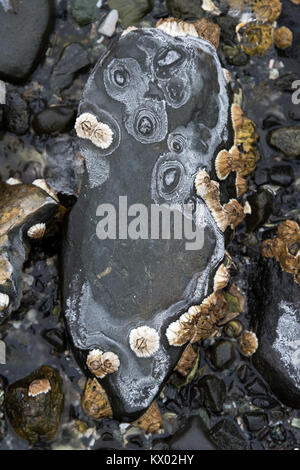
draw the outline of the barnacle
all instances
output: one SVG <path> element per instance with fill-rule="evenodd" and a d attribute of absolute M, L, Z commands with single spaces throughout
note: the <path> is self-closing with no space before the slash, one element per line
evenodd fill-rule
<path fill-rule="evenodd" d="M 298 225 L 295 221 L 287 220 L 277 227 L 277 236 L 273 239 L 267 239 L 262 244 L 262 255 L 266 257 L 274 257 L 283 270 L 294 275 L 294 279 L 300 286 L 300 230 Z"/>
<path fill-rule="evenodd" d="M 40 224 L 36 224 L 30 227 L 27 232 L 28 237 L 35 239 L 39 239 L 43 237 L 46 231 L 46 224 L 44 223 L 38 223 Z"/>
<path fill-rule="evenodd" d="M 191 344 L 188 344 L 183 353 L 175 369 L 177 371 L 183 376 L 186 377 L 190 373 L 193 368 L 198 357 L 198 355 L 194 348 Z"/>
<path fill-rule="evenodd" d="M 91 137 L 91 140 L 94 145 L 102 149 L 106 149 L 109 148 L 113 141 L 113 131 L 107 124 L 99 122 L 96 126 Z"/>
<path fill-rule="evenodd" d="M 162 416 L 156 401 L 154 401 L 149 407 L 146 411 L 142 416 L 132 423 L 132 426 L 136 426 L 143 430 L 146 434 L 159 432 L 158 431 L 162 428 L 163 424 Z"/>
<path fill-rule="evenodd" d="M 280 0 L 250 0 L 251 5 L 256 17 L 259 21 L 263 21 L 274 22 L 280 15 L 282 11 L 282 5 Z"/>
<path fill-rule="evenodd" d="M 264 53 L 272 47 L 274 40 L 274 29 L 272 25 L 268 23 L 264 24 L 260 24 L 255 22 L 248 22 L 250 23 L 242 24 L 238 25 L 237 32 L 241 32 L 242 36 L 242 47 L 245 53 L 249 55 L 264 55 Z"/>
<path fill-rule="evenodd" d="M 198 34 L 194 24 L 174 18 L 165 18 L 159 20 L 156 24 L 156 28 L 173 37 L 185 36 L 189 35 L 190 36 L 198 37 Z"/>
<path fill-rule="evenodd" d="M 44 394 L 48 393 L 51 389 L 50 381 L 47 379 L 38 379 L 31 382 L 28 389 L 28 396 L 34 397 L 36 396 L 44 393 Z"/>
<path fill-rule="evenodd" d="M 214 291 L 216 291 L 222 289 L 227 286 L 228 283 L 230 279 L 230 267 L 225 267 L 224 263 L 222 263 L 219 267 L 214 277 Z"/>
<path fill-rule="evenodd" d="M 23 184 L 22 183 L 22 181 L 20 179 L 11 177 L 10 179 L 9 177 L 6 181 L 6 184 L 13 185 Z"/>
<path fill-rule="evenodd" d="M 0 311 L 2 311 L 6 309 L 8 307 L 10 300 L 8 295 L 3 293 L 0 293 Z"/>
<path fill-rule="evenodd" d="M 249 356 L 253 355 L 256 351 L 258 347 L 258 340 L 254 332 L 250 331 L 246 331 L 241 334 L 241 335 L 238 340 L 238 344 L 241 351 L 244 355 Z"/>
<path fill-rule="evenodd" d="M 58 201 L 57 193 L 52 189 L 44 179 L 37 179 L 32 182 L 33 185 L 38 187 L 42 189 L 46 192 L 53 198 L 57 201 Z"/>
<path fill-rule="evenodd" d="M 281 27 L 276 30 L 274 39 L 276 47 L 280 49 L 285 49 L 291 46 L 293 41 L 293 35 L 292 31 L 288 28 L 283 26 L 284 27 Z"/>
<path fill-rule="evenodd" d="M 235 227 L 243 220 L 245 216 L 243 208 L 235 199 L 231 199 L 228 203 L 222 206 L 220 202 L 220 192 L 219 183 L 211 180 L 208 174 L 204 169 L 197 174 L 195 181 L 195 185 L 197 193 L 205 201 L 215 220 L 219 228 L 224 232 L 228 226 Z"/>
<path fill-rule="evenodd" d="M 96 377 L 100 378 L 104 378 L 108 374 L 110 374 L 118 370 L 120 363 L 118 356 L 112 352 L 103 352 L 98 349 L 94 349 L 89 352 L 86 363 L 89 369 Z"/>
<path fill-rule="evenodd" d="M 137 328 L 130 331 L 129 339 L 130 347 L 135 353 L 138 357 L 149 357 L 153 355 L 157 351 L 159 347 L 159 336 L 156 330 L 147 326 L 142 326 Z"/>
<path fill-rule="evenodd" d="M 108 418 L 112 418 L 113 415 L 109 400 L 105 391 L 98 381 L 94 378 L 95 379 L 88 379 L 86 385 L 84 393 L 81 402 L 82 409 L 84 413 L 91 417 L 95 419 Z"/>
<path fill-rule="evenodd" d="M 86 139 L 91 139 L 94 130 L 98 123 L 97 118 L 93 115 L 89 113 L 82 113 L 76 120 L 75 125 L 75 129 L 78 136 L 78 137 Z"/>
<path fill-rule="evenodd" d="M 208 41 L 217 49 L 219 45 L 220 40 L 221 30 L 220 26 L 215 23 L 207 18 L 202 18 L 193 23 L 193 24 L 196 29 L 198 37 L 199 37 Z"/>

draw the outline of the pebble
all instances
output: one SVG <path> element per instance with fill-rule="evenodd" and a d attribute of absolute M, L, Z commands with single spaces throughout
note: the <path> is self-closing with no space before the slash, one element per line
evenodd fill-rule
<path fill-rule="evenodd" d="M 45 134 L 49 135 L 66 132 L 70 131 L 73 127 L 75 122 L 76 114 L 76 110 L 72 107 L 67 106 L 57 105 L 45 109 L 39 113 L 34 116 L 32 124 L 34 131 L 39 135 Z"/>
<path fill-rule="evenodd" d="M 105 36 L 110 37 L 114 34 L 119 17 L 119 14 L 117 10 L 114 9 L 110 11 L 110 12 L 105 19 L 101 25 L 98 31 L 99 33 L 104 35 Z"/>
<path fill-rule="evenodd" d="M 73 81 L 75 74 L 84 69 L 90 65 L 90 60 L 87 53 L 86 49 L 82 45 L 78 43 L 72 43 L 64 48 L 60 57 L 53 69 L 51 80 L 51 86 L 54 91 L 59 91 L 64 89 L 71 85 Z"/>
<path fill-rule="evenodd" d="M 294 173 L 292 167 L 291 167 L 287 165 L 278 165 L 280 166 L 275 166 L 271 168 L 269 173 L 270 175 L 271 181 L 275 184 L 286 187 L 290 186 L 293 183 L 294 179 Z"/>
<path fill-rule="evenodd" d="M 221 341 L 214 344 L 210 349 L 210 357 L 211 361 L 216 368 L 221 370 L 228 369 L 232 365 L 236 358 L 236 355 L 233 343 L 229 341 Z"/>
<path fill-rule="evenodd" d="M 290 126 L 288 127 L 284 127 L 271 131 L 269 135 L 270 142 L 274 147 L 282 152 L 287 158 L 292 159 L 300 159 L 300 126 Z"/>
<path fill-rule="evenodd" d="M 5 82 L 4 82 L 0 80 L 0 105 L 5 105 L 6 101 L 6 86 Z"/>
<path fill-rule="evenodd" d="M 7 93 L 6 100 L 6 104 L 4 107 L 4 123 L 5 127 L 8 131 L 12 132 L 17 135 L 22 135 L 26 133 L 29 127 L 29 113 L 28 106 L 26 102 L 17 91 L 12 90 Z"/>

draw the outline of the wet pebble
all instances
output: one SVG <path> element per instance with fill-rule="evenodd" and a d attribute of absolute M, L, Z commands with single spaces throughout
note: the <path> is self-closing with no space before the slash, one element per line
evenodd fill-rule
<path fill-rule="evenodd" d="M 152 7 L 152 0 L 108 0 L 108 6 L 112 9 L 117 9 L 119 16 L 121 25 L 125 29 L 129 26 L 136 25 L 145 15 L 151 11 Z"/>
<path fill-rule="evenodd" d="M 216 368 L 222 370 L 230 368 L 234 362 L 236 358 L 236 354 L 233 342 L 227 341 L 219 341 L 212 346 L 209 351 L 210 360 Z"/>
<path fill-rule="evenodd" d="M 272 212 L 273 206 L 273 195 L 270 189 L 262 188 L 248 197 L 248 201 L 251 207 L 251 214 L 247 215 L 246 219 L 246 223 L 247 231 L 251 232 L 255 230 L 266 222 Z"/>
<path fill-rule="evenodd" d="M 114 34 L 119 17 L 119 13 L 116 9 L 112 9 L 101 24 L 98 31 L 99 33 L 104 35 L 105 36 L 110 37 Z"/>
<path fill-rule="evenodd" d="M 280 166 L 275 166 L 271 168 L 270 172 L 269 172 L 271 180 L 274 184 L 282 186 L 287 187 L 294 181 L 294 174 L 293 170 L 290 166 L 286 165 L 278 165 Z"/>
<path fill-rule="evenodd" d="M 73 18 L 78 24 L 82 26 L 90 23 L 98 19 L 99 13 L 99 9 L 97 6 L 98 0 L 73 0 L 71 10 L 71 14 Z"/>
<path fill-rule="evenodd" d="M 85 48 L 79 43 L 72 43 L 64 48 L 60 57 L 53 69 L 51 80 L 51 86 L 54 91 L 59 91 L 64 89 L 71 85 L 73 81 L 75 74 L 81 71 L 90 65 L 90 60 L 87 52 Z"/>
<path fill-rule="evenodd" d="M 223 404 L 226 399 L 226 386 L 223 380 L 216 376 L 211 375 L 207 375 L 198 382 L 199 387 L 203 387 L 205 392 L 205 400 L 209 406 L 214 412 L 219 413 L 223 410 Z"/>
<path fill-rule="evenodd" d="M 28 106 L 26 102 L 16 90 L 12 90 L 7 93 L 6 100 L 6 105 L 4 105 L 4 123 L 6 130 L 14 133 L 18 135 L 22 135 L 26 133 L 29 127 L 29 113 Z"/>
<path fill-rule="evenodd" d="M 69 106 L 57 105 L 45 109 L 39 113 L 35 115 L 32 124 L 34 131 L 39 135 L 45 134 L 49 135 L 66 132 L 70 131 L 73 127 L 75 122 L 76 116 L 76 109 Z"/>
<path fill-rule="evenodd" d="M 194 416 L 188 421 L 187 425 L 168 440 L 169 445 L 170 449 L 179 450 L 214 450 L 215 448 L 204 429 L 203 424 L 198 416 Z"/>
<path fill-rule="evenodd" d="M 236 423 L 229 419 L 222 419 L 211 429 L 210 434 L 212 439 L 220 450 L 246 450 L 249 444 Z"/>
<path fill-rule="evenodd" d="M 289 127 L 284 127 L 271 131 L 269 136 L 270 142 L 274 147 L 282 152 L 287 158 L 294 159 L 300 159 L 300 126 L 291 126 Z"/>
<path fill-rule="evenodd" d="M 245 423 L 248 430 L 248 431 L 253 432 L 257 432 L 259 431 L 267 425 L 267 416 L 265 413 L 257 412 L 253 412 L 249 413 L 245 413 L 243 416 L 243 419 Z"/>
<path fill-rule="evenodd" d="M 204 12 L 201 8 L 201 3 L 196 0 L 167 0 L 167 7 L 171 16 L 183 19 L 190 18 L 200 18 L 204 16 Z"/>

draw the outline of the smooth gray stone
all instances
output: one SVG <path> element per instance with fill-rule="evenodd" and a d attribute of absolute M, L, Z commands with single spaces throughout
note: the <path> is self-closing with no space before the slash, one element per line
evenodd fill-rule
<path fill-rule="evenodd" d="M 0 20 L 1 42 L 0 67 L 0 78 L 7 81 L 18 82 L 25 80 L 31 73 L 38 63 L 41 54 L 45 48 L 51 28 L 53 17 L 53 0 L 13 0 L 11 9 L 4 8 L 4 4 L 0 2 Z"/>
<path fill-rule="evenodd" d="M 134 419 L 152 402 L 180 357 L 183 348 L 170 346 L 165 334 L 167 327 L 192 305 L 199 303 L 212 292 L 214 273 L 224 257 L 224 238 L 203 200 L 195 194 L 194 179 L 198 169 L 206 168 L 213 176 L 213 160 L 220 148 L 229 148 L 232 142 L 229 136 L 229 98 L 220 63 L 213 47 L 204 40 L 196 38 L 174 38 L 158 30 L 150 28 L 131 32 L 114 43 L 110 51 L 100 58 L 86 86 L 78 114 L 87 112 L 95 115 L 98 120 L 109 125 L 114 133 L 112 145 L 105 150 L 95 147 L 89 140 L 80 139 L 81 151 L 85 157 L 87 169 L 79 199 L 71 212 L 64 248 L 64 306 L 66 322 L 80 362 L 84 366 L 88 351 L 95 348 L 116 353 L 120 360 L 120 369 L 101 380 L 112 404 L 115 418 Z M 149 210 L 152 205 L 177 203 L 182 212 L 183 204 L 189 201 L 193 208 L 193 220 L 204 232 L 204 246 L 194 251 L 185 249 L 186 240 L 134 239 L 99 240 L 95 232 L 100 219 L 96 214 L 97 207 L 104 203 L 118 207 L 120 196 L 127 196 L 128 207 L 134 203 L 144 204 Z M 132 329 L 143 325 L 155 328 L 160 335 L 160 348 L 154 356 L 149 358 L 138 358 L 129 346 L 129 334 Z"/>

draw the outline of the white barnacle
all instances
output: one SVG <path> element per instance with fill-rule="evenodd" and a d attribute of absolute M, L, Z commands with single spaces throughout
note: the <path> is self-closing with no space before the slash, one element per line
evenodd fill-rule
<path fill-rule="evenodd" d="M 28 396 L 34 397 L 41 394 L 45 394 L 49 392 L 51 390 L 51 386 L 49 380 L 47 379 L 37 379 L 30 383 L 28 391 Z"/>
<path fill-rule="evenodd" d="M 96 146 L 102 149 L 106 149 L 109 148 L 113 141 L 113 136 L 114 134 L 112 130 L 107 124 L 99 122 L 95 128 L 91 138 L 92 143 Z"/>
<path fill-rule="evenodd" d="M 30 227 L 27 232 L 28 237 L 34 239 L 39 239 L 43 237 L 46 231 L 46 224 L 44 223 L 38 223 L 40 224 L 36 224 Z"/>
<path fill-rule="evenodd" d="M 118 370 L 120 363 L 119 357 L 115 353 L 108 351 L 110 352 L 104 352 L 99 349 L 93 349 L 88 354 L 86 363 L 89 369 L 96 377 L 100 378 L 104 378 L 108 374 L 110 374 Z"/>
<path fill-rule="evenodd" d="M 228 268 L 222 263 L 219 267 L 214 277 L 214 292 L 224 288 L 228 283 L 230 279 L 230 273 Z"/>
<path fill-rule="evenodd" d="M 181 336 L 182 326 L 179 320 L 176 321 L 171 323 L 167 329 L 166 334 L 169 344 L 173 346 L 182 346 Z"/>
<path fill-rule="evenodd" d="M 129 338 L 130 347 L 135 353 L 139 357 L 149 357 L 155 354 L 155 353 L 159 348 L 159 336 L 156 330 L 147 326 L 142 326 L 137 328 L 130 331 Z"/>
<path fill-rule="evenodd" d="M 133 31 L 138 30 L 138 28 L 134 26 L 130 26 L 128 27 L 123 31 L 121 35 L 122 37 L 129 33 L 129 32 Z"/>
<path fill-rule="evenodd" d="M 173 37 L 181 37 L 188 36 L 198 37 L 198 33 L 195 27 L 192 23 L 187 22 L 173 18 L 161 19 L 156 25 L 156 28 Z"/>
<path fill-rule="evenodd" d="M 75 129 L 78 137 L 85 139 L 91 139 L 93 133 L 98 123 L 96 116 L 90 113 L 84 113 L 80 115 L 79 115 L 75 123 Z"/>
<path fill-rule="evenodd" d="M 19 179 L 11 177 L 12 178 L 10 178 L 6 180 L 6 184 L 13 185 L 23 184 L 21 183 L 23 182 Z"/>
<path fill-rule="evenodd" d="M 10 300 L 8 295 L 3 293 L 0 293 L 0 311 L 1 311 L 7 308 L 9 304 Z"/>
<path fill-rule="evenodd" d="M 37 187 L 38 187 L 48 193 L 51 197 L 57 201 L 58 201 L 57 193 L 52 189 L 44 179 L 37 179 L 32 182 L 32 184 Z"/>

